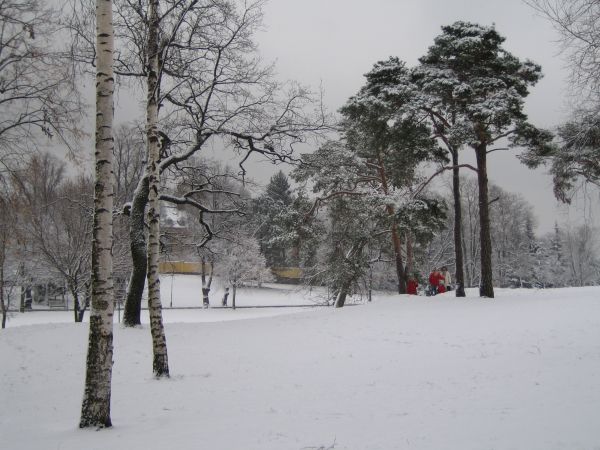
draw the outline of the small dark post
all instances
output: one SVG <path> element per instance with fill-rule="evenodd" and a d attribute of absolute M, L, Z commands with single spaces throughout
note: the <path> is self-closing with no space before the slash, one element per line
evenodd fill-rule
<path fill-rule="evenodd" d="M 227 307 L 227 303 L 229 294 L 229 287 L 227 287 L 226 289 L 225 287 L 225 292 L 223 296 L 222 302 L 222 306 L 225 307 Z"/>

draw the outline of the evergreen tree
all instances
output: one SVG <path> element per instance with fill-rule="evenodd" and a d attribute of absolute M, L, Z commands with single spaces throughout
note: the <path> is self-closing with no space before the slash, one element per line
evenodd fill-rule
<path fill-rule="evenodd" d="M 273 202 L 286 206 L 290 205 L 293 201 L 291 187 L 287 176 L 280 170 L 270 178 L 270 180 L 266 188 L 265 196 Z"/>
<path fill-rule="evenodd" d="M 563 253 L 563 234 L 557 222 L 555 223 L 553 232 L 549 237 L 545 239 L 544 252 L 544 258 L 542 278 L 544 284 L 548 287 L 562 287 L 568 285 L 567 276 L 566 258 Z"/>
<path fill-rule="evenodd" d="M 279 171 L 272 176 L 263 194 L 255 201 L 255 212 L 257 224 L 257 235 L 263 255 L 264 253 L 268 267 L 284 267 L 290 265 L 297 265 L 297 247 L 296 236 L 292 236 L 295 221 L 294 216 L 297 211 L 294 198 L 288 178 L 283 172 Z"/>
<path fill-rule="evenodd" d="M 530 61 L 521 61 L 501 47 L 505 39 L 493 28 L 465 22 L 457 22 L 442 28 L 442 34 L 435 38 L 434 44 L 420 61 L 423 66 L 444 70 L 444 78 L 441 82 L 452 85 L 451 94 L 457 107 L 455 129 L 475 152 L 477 163 L 479 202 L 481 275 L 480 292 L 481 297 L 494 297 L 493 285 L 487 166 L 487 156 L 493 144 L 506 137 L 511 138 L 514 144 L 536 146 L 544 142 L 548 136 L 529 124 L 523 109 L 523 100 L 529 94 L 528 88 L 535 84 L 541 76 L 541 68 Z"/>
<path fill-rule="evenodd" d="M 541 272 L 541 257 L 542 257 L 540 244 L 535 235 L 534 230 L 534 226 L 532 217 L 528 215 L 526 218 L 525 229 L 525 248 L 523 252 L 524 254 L 524 272 L 528 280 L 532 287 L 538 287 L 542 284 L 540 280 Z"/>
<path fill-rule="evenodd" d="M 309 215 L 314 216 L 321 204 L 330 207 L 330 221 L 325 243 L 328 262 L 316 270 L 325 284 L 332 286 L 332 292 L 336 294 L 336 306 L 343 306 L 346 296 L 356 289 L 360 280 L 369 266 L 367 253 L 385 253 L 383 241 L 389 242 L 390 235 L 406 238 L 407 230 L 412 234 L 406 242 L 412 242 L 413 237 L 424 232 L 435 223 L 435 214 L 431 214 L 437 203 L 422 198 L 411 192 L 412 185 L 399 189 L 390 184 L 385 190 L 378 175 L 379 167 L 368 158 L 360 157 L 357 151 L 344 141 L 329 141 L 312 154 L 303 155 L 303 164 L 291 174 L 299 182 L 311 182 L 315 193 L 319 194 Z M 392 247 L 396 269 L 398 268 L 398 256 L 403 258 L 405 254 Z M 402 280 L 406 282 L 404 261 L 400 260 L 403 272 Z M 406 248 L 406 256 L 411 255 L 411 245 Z M 417 220 L 420 214 L 429 220 Z"/>
<path fill-rule="evenodd" d="M 364 171 L 365 179 L 372 183 L 376 183 L 380 192 L 389 197 L 394 190 L 405 189 L 415 184 L 418 165 L 427 160 L 438 159 L 442 156 L 436 143 L 431 129 L 424 123 L 420 114 L 414 110 L 412 104 L 415 100 L 415 89 L 411 81 L 411 72 L 397 57 L 376 63 L 370 72 L 365 75 L 367 82 L 355 96 L 351 97 L 341 111 L 344 118 L 343 124 L 347 146 L 369 169 Z M 391 240 L 395 259 L 399 293 L 406 293 L 407 269 L 403 260 L 403 250 L 405 246 L 409 255 L 410 239 L 400 231 L 397 223 L 401 218 L 393 200 L 384 206 L 391 219 Z"/>
<path fill-rule="evenodd" d="M 330 294 L 330 298 L 336 308 L 344 307 L 348 297 L 360 291 L 361 282 L 365 277 L 369 268 L 368 247 L 375 248 L 382 248 L 382 230 L 389 226 L 388 219 L 381 207 L 373 208 L 373 201 L 367 197 L 353 198 L 340 196 L 333 199 L 329 204 L 327 209 L 329 225 L 324 241 L 325 251 L 324 259 L 315 271 L 316 275 L 312 281 L 327 286 Z"/>
<path fill-rule="evenodd" d="M 558 140 L 552 145 L 548 145 L 532 149 L 521 156 L 521 160 L 530 167 L 535 168 L 543 164 L 549 166 L 550 173 L 553 177 L 554 193 L 557 199 L 566 203 L 570 203 L 573 194 L 580 182 L 587 183 L 600 188 L 600 120 L 595 116 L 587 116 L 562 125 L 558 130 Z"/>

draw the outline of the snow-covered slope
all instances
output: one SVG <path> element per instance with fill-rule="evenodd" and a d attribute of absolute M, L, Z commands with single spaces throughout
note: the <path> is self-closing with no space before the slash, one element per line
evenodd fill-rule
<path fill-rule="evenodd" d="M 113 429 L 99 431 L 77 430 L 83 386 L 87 325 L 68 323 L 29 324 L 15 316 L 0 336 L 0 447 L 12 450 L 61 449 L 293 450 L 308 449 L 473 449 L 600 449 L 600 402 L 600 288 L 552 290 L 498 290 L 496 300 L 456 299 L 450 293 L 433 298 L 381 294 L 371 303 L 336 310 L 329 308 L 278 308 L 274 317 L 256 317 L 272 310 L 194 310 L 164 311 L 172 379 L 159 381 L 151 377 L 151 344 L 148 327 L 127 330 L 116 325 L 112 409 Z M 306 303 L 298 293 L 268 289 L 252 291 L 257 298 Z M 179 301 L 191 291 L 182 288 Z M 27 313 L 31 316 L 64 313 Z"/>

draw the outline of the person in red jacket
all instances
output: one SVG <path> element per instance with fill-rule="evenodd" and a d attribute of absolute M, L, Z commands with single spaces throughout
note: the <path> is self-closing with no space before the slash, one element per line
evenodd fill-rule
<path fill-rule="evenodd" d="M 438 290 L 439 282 L 439 273 L 435 267 L 434 267 L 431 272 L 428 279 L 429 283 L 429 295 L 433 296 L 437 294 Z"/>
<path fill-rule="evenodd" d="M 407 294 L 412 295 L 417 295 L 418 283 L 417 279 L 415 276 L 411 276 L 408 280 L 407 285 Z"/>

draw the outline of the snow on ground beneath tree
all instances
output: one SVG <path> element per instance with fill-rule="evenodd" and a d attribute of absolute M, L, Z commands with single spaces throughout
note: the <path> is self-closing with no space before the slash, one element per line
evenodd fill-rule
<path fill-rule="evenodd" d="M 277 316 L 257 317 L 264 309 L 165 311 L 166 332 L 172 378 L 158 381 L 152 378 L 151 340 L 148 325 L 128 330 L 116 325 L 112 403 L 113 429 L 95 431 L 77 429 L 83 389 L 88 324 L 54 323 L 28 325 L 25 317 L 54 313 L 28 313 L 11 318 L 7 329 L 0 332 L 0 440 L 2 448 L 14 450 L 67 449 L 287 450 L 314 449 L 473 449 L 599 449 L 600 433 L 597 421 L 600 396 L 600 287 L 546 290 L 496 290 L 496 300 L 474 297 L 455 299 L 452 292 L 435 297 L 376 294 L 372 302 L 336 310 L 332 308 L 276 308 Z M 254 289 L 252 301 L 307 302 L 297 290 Z M 199 293 L 178 284 L 173 287 L 177 302 L 200 302 Z"/>

